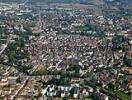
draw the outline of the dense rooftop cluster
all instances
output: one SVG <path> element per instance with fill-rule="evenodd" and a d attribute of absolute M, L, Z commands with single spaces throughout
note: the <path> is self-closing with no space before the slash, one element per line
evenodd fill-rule
<path fill-rule="evenodd" d="M 72 4 L 58 3 L 46 4 L 42 2 L 40 3 L 33 3 L 29 1 L 23 2 L 19 4 L 15 3 L 10 4 L 0 3 L 0 99 L 5 100 L 7 99 L 12 100 L 30 100 L 34 99 L 41 100 L 88 100 L 130 100 L 132 96 L 132 76 L 132 27 L 131 29 L 132 20 L 129 6 L 130 4 L 125 7 L 122 1 L 119 3 L 111 0 L 97 5 L 97 1 L 94 5 L 95 0 L 86 5 L 80 4 Z M 123 4 L 123 8 L 119 6 Z"/>

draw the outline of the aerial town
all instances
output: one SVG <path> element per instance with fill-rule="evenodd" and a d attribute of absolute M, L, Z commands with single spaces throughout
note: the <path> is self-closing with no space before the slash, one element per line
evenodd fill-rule
<path fill-rule="evenodd" d="M 1 0 L 0 3 L 0 100 L 132 100 L 132 0 Z"/>

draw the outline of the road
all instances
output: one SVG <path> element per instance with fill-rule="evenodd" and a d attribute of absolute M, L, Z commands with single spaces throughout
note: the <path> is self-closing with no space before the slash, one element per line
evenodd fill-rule
<path fill-rule="evenodd" d="M 24 82 L 19 89 L 11 98 L 11 100 L 15 100 L 16 96 L 24 89 L 28 82 L 30 78 L 29 75 Z"/>
<path fill-rule="evenodd" d="M 2 50 L 0 52 L 0 57 L 2 54 L 8 46 L 10 42 L 11 38 L 10 36 L 7 40 L 7 42 L 4 46 Z"/>

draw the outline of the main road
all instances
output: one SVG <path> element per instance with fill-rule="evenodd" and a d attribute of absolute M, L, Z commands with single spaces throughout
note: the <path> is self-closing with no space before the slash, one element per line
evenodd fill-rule
<path fill-rule="evenodd" d="M 10 42 L 11 38 L 10 36 L 7 40 L 7 42 L 4 46 L 2 50 L 0 52 L 0 57 L 2 54 L 8 46 Z"/>

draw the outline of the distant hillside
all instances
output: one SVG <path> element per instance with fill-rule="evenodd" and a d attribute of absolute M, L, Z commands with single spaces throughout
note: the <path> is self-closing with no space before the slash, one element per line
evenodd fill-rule
<path fill-rule="evenodd" d="M 30 2 L 39 2 L 52 3 L 87 3 L 85 4 L 93 2 L 99 3 L 102 3 L 104 1 L 109 2 L 110 1 L 117 2 L 128 3 L 132 3 L 132 0 L 28 0 Z M 27 1 L 25 0 L 0 0 L 0 2 L 22 2 Z"/>
<path fill-rule="evenodd" d="M 132 3 L 132 0 L 105 0 L 103 1 L 110 3 L 108 2 L 118 3 L 116 2 L 123 3 Z"/>
<path fill-rule="evenodd" d="M 77 2 L 81 2 L 79 1 L 84 2 L 89 1 L 91 0 L 28 0 L 30 2 L 40 2 L 53 3 L 64 3 Z M 0 0 L 2 2 L 22 2 L 27 1 L 25 0 Z"/>
<path fill-rule="evenodd" d="M 83 4 L 96 3 L 98 4 L 104 0 L 28 0 L 28 2 L 35 2 L 33 3 L 39 2 L 52 3 L 79 3 Z M 9 2 L 7 3 L 12 2 L 23 2 L 27 0 L 0 0 L 2 2 Z"/>

